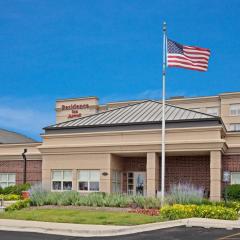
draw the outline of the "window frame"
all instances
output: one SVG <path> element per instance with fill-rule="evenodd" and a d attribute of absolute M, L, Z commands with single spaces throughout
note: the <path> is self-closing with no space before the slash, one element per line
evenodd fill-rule
<path fill-rule="evenodd" d="M 229 108 L 229 112 L 230 116 L 240 116 L 240 103 L 233 103 L 235 104 L 230 104 Z M 235 107 L 236 107 L 236 109 L 231 109 Z M 236 113 L 232 113 L 235 111 L 236 111 Z M 237 107 L 238 105 L 238 109 Z"/>
<path fill-rule="evenodd" d="M 232 183 L 232 176 L 235 174 L 239 174 L 240 176 L 240 172 L 231 172 L 230 174 L 231 178 L 230 176 L 230 182 L 231 186 L 233 184 L 240 184 L 240 182 L 238 183 Z M 240 177 L 239 176 L 239 178 L 240 178 Z"/>
<path fill-rule="evenodd" d="M 122 172 L 118 170 L 112 170 L 112 182 L 111 180 L 112 186 L 111 191 L 114 193 L 121 193 L 122 191 Z M 115 187 L 115 188 L 113 187 L 114 185 Z M 119 189 L 119 191 L 116 190 Z"/>
<path fill-rule="evenodd" d="M 215 106 L 211 106 L 213 107 L 206 107 L 206 112 L 207 114 L 215 116 L 219 116 L 219 107 Z M 216 110 L 216 114 L 210 113 L 207 111 L 211 109 L 215 109 Z"/>
<path fill-rule="evenodd" d="M 6 172 L 8 173 L 2 172 L 1 171 L 0 175 L 7 175 L 7 181 L 0 181 L 0 187 L 5 188 L 7 187 L 16 185 L 16 173 L 11 172 L 13 173 L 10 173 Z M 15 181 L 14 182 L 10 181 L 9 180 L 9 175 L 14 175 L 15 177 Z M 6 186 L 4 187 L 1 186 L 2 183 L 6 183 Z M 12 183 L 14 184 L 9 184 Z"/>
<path fill-rule="evenodd" d="M 100 192 L 100 169 L 79 169 L 77 172 L 77 191 L 83 193 Z M 81 181 L 80 177 L 80 173 L 81 171 L 84 172 L 82 171 L 88 172 L 88 179 L 85 181 Z M 95 171 L 96 172 L 98 172 L 98 181 L 92 181 L 91 180 L 91 175 L 90 173 Z M 87 190 L 80 190 L 79 185 L 80 182 L 87 182 Z M 97 182 L 98 184 L 98 190 L 90 190 L 90 184 L 94 182 L 95 183 Z"/>
<path fill-rule="evenodd" d="M 239 132 L 240 131 L 240 123 L 230 123 L 229 126 L 229 130 L 233 132 Z M 234 125 L 235 126 L 238 126 L 239 128 L 239 129 L 235 129 Z M 233 125 L 233 130 L 232 128 Z"/>
<path fill-rule="evenodd" d="M 68 191 L 72 191 L 73 189 L 73 170 L 71 169 L 52 169 L 51 172 L 51 191 L 58 192 Z M 61 180 L 54 180 L 53 177 L 53 172 L 56 171 L 61 172 Z M 64 172 L 67 171 L 71 172 L 71 181 L 68 181 L 64 180 Z M 61 189 L 53 189 L 53 182 L 61 182 Z M 66 182 L 71 182 L 71 189 L 63 189 L 63 183 Z"/>

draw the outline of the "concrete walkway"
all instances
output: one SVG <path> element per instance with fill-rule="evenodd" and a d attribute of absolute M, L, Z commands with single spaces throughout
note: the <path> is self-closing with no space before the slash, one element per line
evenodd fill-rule
<path fill-rule="evenodd" d="M 171 221 L 156 223 L 140 225 L 132 226 L 123 226 L 101 225 L 74 224 L 64 223 L 43 222 L 18 220 L 0 219 L 0 230 L 7 231 L 13 231 L 32 232 L 50 234 L 72 236 L 82 237 L 107 236 L 113 236 L 131 234 L 142 232 L 174 227 L 181 226 L 185 226 L 190 227 L 195 226 L 209 228 L 225 228 L 227 229 L 240 228 L 240 221 L 217 220 L 211 219 L 192 218 L 190 219 L 186 219 Z"/>

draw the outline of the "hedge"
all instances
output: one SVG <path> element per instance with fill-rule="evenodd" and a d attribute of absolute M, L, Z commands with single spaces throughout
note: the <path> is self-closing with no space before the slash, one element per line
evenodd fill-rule
<path fill-rule="evenodd" d="M 5 194 L 0 194 L 0 199 L 3 199 L 5 201 L 13 201 L 20 200 L 21 196 L 16 194 L 9 194 L 3 195 Z"/>
<path fill-rule="evenodd" d="M 31 185 L 27 183 L 26 184 L 22 184 L 11 186 L 5 188 L 1 188 L 0 186 L 0 194 L 14 194 L 21 195 L 21 192 L 24 191 L 30 190 L 29 189 Z"/>
<path fill-rule="evenodd" d="M 225 189 L 228 201 L 229 200 L 240 200 L 240 184 L 234 184 L 232 185 L 226 186 Z"/>
<path fill-rule="evenodd" d="M 28 199 L 24 199 L 26 200 L 20 200 L 15 203 L 10 205 L 11 206 L 6 207 L 6 211 L 7 211 L 21 210 L 22 209 L 30 206 L 30 200 Z"/>

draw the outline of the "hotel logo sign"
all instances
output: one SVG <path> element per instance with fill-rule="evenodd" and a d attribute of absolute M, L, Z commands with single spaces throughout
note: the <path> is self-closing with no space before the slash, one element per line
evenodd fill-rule
<path fill-rule="evenodd" d="M 87 104 L 71 104 L 69 105 L 62 105 L 61 107 L 61 111 L 70 111 L 72 112 L 68 114 L 67 118 L 69 119 L 74 118 L 78 118 L 82 116 L 82 114 L 78 111 L 84 109 L 88 109 L 89 107 L 89 105 Z"/>

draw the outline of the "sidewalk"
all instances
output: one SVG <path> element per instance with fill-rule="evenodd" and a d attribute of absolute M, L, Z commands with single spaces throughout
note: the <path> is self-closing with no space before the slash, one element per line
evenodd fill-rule
<path fill-rule="evenodd" d="M 61 235 L 81 237 L 107 236 L 111 236 L 131 234 L 142 232 L 155 230 L 174 227 L 181 226 L 185 226 L 190 227 L 195 226 L 209 228 L 225 228 L 227 229 L 240 228 L 240 221 L 217 220 L 211 219 L 192 218 L 190 219 L 186 219 L 155 223 L 149 224 L 140 225 L 132 226 L 123 226 L 101 225 L 74 224 L 64 223 L 43 222 L 33 221 L 16 220 L 0 219 L 0 230 L 9 231 L 33 232 L 49 234 Z"/>

